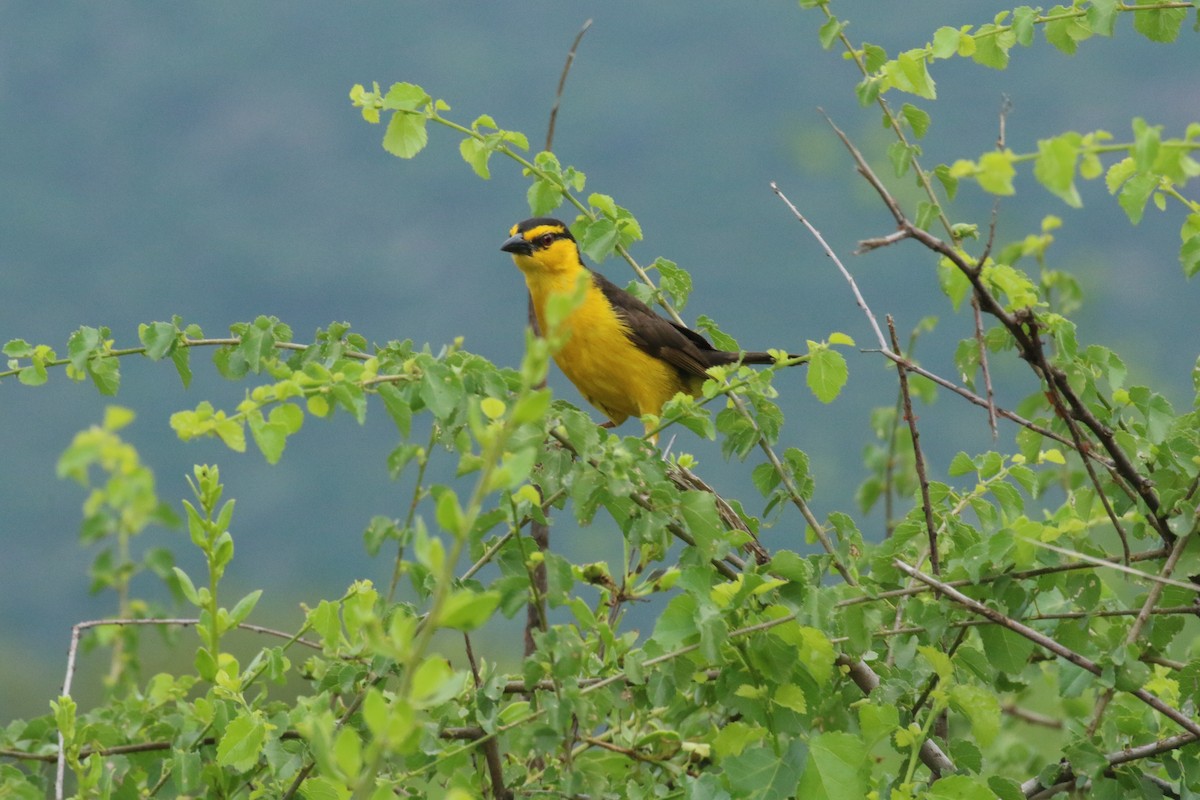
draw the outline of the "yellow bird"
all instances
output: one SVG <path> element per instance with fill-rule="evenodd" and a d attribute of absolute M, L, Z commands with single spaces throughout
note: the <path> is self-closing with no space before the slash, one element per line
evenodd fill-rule
<path fill-rule="evenodd" d="M 700 334 L 658 315 L 643 302 L 583 264 L 578 244 L 566 225 L 557 219 L 538 217 L 515 224 L 500 249 L 509 253 L 524 275 L 540 330 L 546 331 L 545 308 L 551 295 L 572 295 L 584 274 L 591 276 L 582 301 L 564 322 L 566 340 L 553 359 L 586 400 L 605 414 L 615 427 L 631 416 L 660 415 L 663 405 L 680 391 L 698 398 L 709 367 L 738 363 L 773 364 L 776 359 L 766 352 L 730 352 L 718 350 Z"/>

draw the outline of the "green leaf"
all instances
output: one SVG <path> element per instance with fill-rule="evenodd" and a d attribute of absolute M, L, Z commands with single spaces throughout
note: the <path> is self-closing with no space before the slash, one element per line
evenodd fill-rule
<path fill-rule="evenodd" d="M 902 107 L 901 114 L 908 123 L 912 129 L 914 134 L 918 139 L 923 138 L 929 127 L 931 119 L 929 114 L 923 110 L 909 103 L 905 103 Z"/>
<path fill-rule="evenodd" d="M 146 356 L 155 361 L 159 360 L 168 354 L 176 341 L 177 329 L 174 324 L 165 322 L 153 322 L 148 325 L 144 324 L 139 325 L 138 331 L 139 339 L 146 348 Z"/>
<path fill-rule="evenodd" d="M 4 346 L 2 351 L 4 355 L 13 358 L 27 358 L 32 356 L 35 348 L 23 339 L 14 339 L 7 342 Z"/>
<path fill-rule="evenodd" d="M 405 82 L 400 82 L 392 85 L 382 100 L 383 108 L 387 110 L 395 110 L 414 111 L 425 106 L 431 101 L 431 97 L 419 86 Z"/>
<path fill-rule="evenodd" d="M 245 712 L 230 722 L 221 736 L 217 751 L 217 762 L 222 766 L 228 767 L 238 772 L 248 771 L 257 764 L 264 747 L 266 736 L 266 724 L 255 712 Z"/>
<path fill-rule="evenodd" d="M 427 145 L 426 117 L 417 113 L 398 111 L 392 115 L 388 124 L 383 141 L 383 146 L 385 150 L 400 158 L 409 159 L 418 154 Z"/>
<path fill-rule="evenodd" d="M 1065 54 L 1071 55 L 1076 53 L 1078 42 L 1091 37 L 1092 33 L 1085 17 L 1076 16 L 1070 13 L 1074 9 L 1059 5 L 1050 9 L 1044 27 L 1044 33 L 1048 42 Z"/>
<path fill-rule="evenodd" d="M 978 631 L 984 647 L 984 651 L 991 665 L 1000 671 L 1015 675 L 1019 674 L 1024 668 L 1035 647 L 1032 641 L 1003 627 L 995 625 L 980 626 Z"/>
<path fill-rule="evenodd" d="M 81 375 L 86 372 L 87 362 L 97 350 L 101 349 L 103 345 L 103 339 L 99 330 L 88 326 L 82 326 L 68 337 L 68 357 L 73 368 Z"/>
<path fill-rule="evenodd" d="M 251 591 L 238 602 L 230 613 L 231 623 L 235 626 L 243 622 L 253 610 L 262 594 L 262 589 Z"/>
<path fill-rule="evenodd" d="M 464 685 L 465 674 L 455 672 L 445 660 L 438 656 L 432 656 L 421 663 L 414 673 L 412 681 L 412 696 L 414 705 L 421 707 L 430 707 L 447 701 L 459 693 Z"/>
<path fill-rule="evenodd" d="M 1126 213 L 1131 222 L 1136 225 L 1140 222 L 1144 214 L 1146 204 L 1152 194 L 1159 184 L 1158 176 L 1152 173 L 1146 172 L 1133 175 L 1123 185 L 1118 196 L 1118 203 Z"/>
<path fill-rule="evenodd" d="M 981 157 L 978 163 L 978 171 L 975 176 L 982 188 L 992 194 L 1004 196 L 1016 193 L 1012 182 L 1015 175 L 1013 164 L 1014 155 L 1011 150 L 987 152 Z"/>
<path fill-rule="evenodd" d="M 1133 22 L 1135 30 L 1153 41 L 1167 43 L 1172 42 L 1177 38 L 1188 11 L 1186 7 L 1163 7 L 1159 0 L 1134 0 L 1137 7 L 1133 14 Z"/>
<path fill-rule="evenodd" d="M 924 50 L 915 49 L 899 54 L 895 60 L 884 65 L 884 74 L 891 79 L 893 85 L 900 90 L 931 100 L 936 99 L 936 85 L 928 71 Z"/>
<path fill-rule="evenodd" d="M 931 52 L 935 59 L 945 59 L 956 56 L 962 34 L 959 29 L 947 26 L 943 26 L 936 30 L 933 37 Z"/>
<path fill-rule="evenodd" d="M 383 402 L 386 410 L 394 422 L 401 437 L 406 439 L 410 435 L 413 412 L 410 404 L 394 383 L 382 383 L 376 386 L 376 390 Z"/>
<path fill-rule="evenodd" d="M 721 765 L 734 797 L 758 800 L 781 800 L 795 796 L 808 797 L 796 793 L 797 783 L 800 778 L 800 765 L 805 762 L 806 749 L 801 739 L 792 739 L 784 753 L 777 753 L 773 747 L 767 746 L 749 747 L 739 754 L 722 760 Z M 866 795 L 859 793 L 857 800 Z"/>
<path fill-rule="evenodd" d="M 48 372 L 44 364 L 39 359 L 31 365 L 21 368 L 18 373 L 18 379 L 21 384 L 29 386 L 36 386 L 44 384 L 48 379 Z"/>
<path fill-rule="evenodd" d="M 488 591 L 478 592 L 466 589 L 459 589 L 454 591 L 446 598 L 439 621 L 442 627 L 466 631 L 474 630 L 482 626 L 491 616 L 500 602 L 501 594 L 496 591 Z"/>
<path fill-rule="evenodd" d="M 531 184 L 527 192 L 527 200 L 532 216 L 544 216 L 559 206 L 563 199 L 563 187 L 544 179 L 538 179 Z"/>
<path fill-rule="evenodd" d="M 595 262 L 602 262 L 616 247 L 620 240 L 616 223 L 608 218 L 601 218 L 589 224 L 580 240 L 580 246 L 584 253 Z"/>
<path fill-rule="evenodd" d="M 192 374 L 190 367 L 190 347 L 183 346 L 172 349 L 170 355 L 184 388 L 188 388 L 191 382 Z"/>
<path fill-rule="evenodd" d="M 1093 32 L 1098 35 L 1109 37 L 1113 36 L 1118 10 L 1119 0 L 1093 0 L 1089 4 L 1087 10 L 1087 20 Z"/>
<path fill-rule="evenodd" d="M 1161 147 L 1161 125 L 1148 125 L 1140 116 L 1132 119 L 1132 128 L 1134 136 L 1134 142 L 1133 153 L 1135 165 L 1138 172 L 1148 172 L 1154 169 Z"/>
<path fill-rule="evenodd" d="M 1082 138 L 1078 133 L 1070 132 L 1051 139 L 1039 140 L 1038 145 L 1038 154 L 1033 173 L 1040 183 L 1070 206 L 1076 208 L 1083 204 L 1074 183 L 1074 179 Z"/>
<path fill-rule="evenodd" d="M 358 775 L 362 767 L 362 741 L 357 731 L 352 726 L 345 726 L 338 732 L 333 744 L 333 756 L 338 769 L 344 774 L 350 776 Z"/>
<path fill-rule="evenodd" d="M 868 795 L 869 788 L 866 778 L 870 771 L 866 747 L 858 736 L 841 732 L 827 732 L 816 735 L 810 742 L 807 762 L 795 796 L 811 800 L 860 800 Z"/>
<path fill-rule="evenodd" d="M 973 35 L 974 49 L 969 55 L 975 62 L 987 67 L 995 69 L 1005 69 L 1009 62 L 1009 51 L 1016 42 L 1016 34 L 1011 30 L 1000 29 L 995 25 L 990 23 L 980 27 Z"/>
<path fill-rule="evenodd" d="M 94 384 L 101 394 L 107 396 L 113 396 L 117 394 L 120 383 L 119 359 L 114 356 L 104 356 L 87 361 L 87 371 Z"/>
<path fill-rule="evenodd" d="M 254 441 L 268 463 L 274 464 L 278 463 L 286 444 L 288 432 L 284 425 L 267 422 L 260 413 L 252 413 L 247 416 L 247 421 Z"/>
<path fill-rule="evenodd" d="M 1021 6 L 1013 10 L 1013 18 L 1012 29 L 1016 42 L 1026 48 L 1033 43 L 1035 26 L 1038 15 L 1037 9 L 1027 6 Z"/>
<path fill-rule="evenodd" d="M 695 597 L 689 594 L 680 594 L 671 599 L 655 624 L 653 635 L 655 642 L 665 650 L 671 650 L 681 645 L 691 643 L 699 633 L 697 625 L 698 605 Z"/>
<path fill-rule="evenodd" d="M 808 363 L 806 381 L 809 388 L 822 403 L 830 403 L 837 397 L 848 378 L 848 369 L 845 359 L 838 351 L 809 342 L 810 359 Z"/>
<path fill-rule="evenodd" d="M 436 506 L 436 519 L 442 529 L 456 536 L 464 534 L 463 528 L 464 524 L 463 512 L 455 492 L 448 487 L 442 487 L 437 497 Z"/>
<path fill-rule="evenodd" d="M 188 575 L 180 568 L 176 566 L 173 571 L 179 583 L 181 589 L 188 602 L 195 606 L 200 606 L 200 599 L 193 583 Z"/>
<path fill-rule="evenodd" d="M 839 36 L 848 23 L 838 20 L 835 16 L 830 16 L 822 25 L 818 32 L 818 37 L 821 44 L 824 49 L 829 50 L 836 42 Z"/>
<path fill-rule="evenodd" d="M 460 153 L 465 161 L 469 164 L 478 176 L 486 180 L 491 178 L 488 163 L 492 150 L 481 141 L 472 137 L 466 137 L 460 143 Z"/>
<path fill-rule="evenodd" d="M 921 796 L 930 800 L 995 800 L 995 795 L 981 779 L 973 776 L 963 775 L 951 775 L 941 779 Z"/>
<path fill-rule="evenodd" d="M 1196 233 L 1183 241 L 1180 250 L 1180 260 L 1185 276 L 1190 278 L 1196 275 L 1200 270 L 1200 233 Z"/>

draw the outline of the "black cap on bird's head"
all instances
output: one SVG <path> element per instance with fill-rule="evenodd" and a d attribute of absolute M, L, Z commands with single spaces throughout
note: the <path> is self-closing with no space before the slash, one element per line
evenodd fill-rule
<path fill-rule="evenodd" d="M 510 230 L 510 237 L 503 242 L 500 249 L 515 255 L 532 255 L 534 251 L 547 247 L 559 239 L 575 240 L 565 223 L 557 219 L 546 217 L 537 217 L 525 220 L 513 226 Z"/>

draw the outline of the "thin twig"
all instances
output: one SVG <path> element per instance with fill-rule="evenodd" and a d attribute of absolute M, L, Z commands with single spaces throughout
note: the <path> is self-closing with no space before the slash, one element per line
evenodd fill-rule
<path fill-rule="evenodd" d="M 1089 569 L 1097 566 L 1110 567 L 1121 567 L 1116 558 L 1096 559 L 1089 557 L 1085 560 L 1013 572 L 1005 572 L 982 577 L 977 580 L 961 579 L 946 582 L 947 586 L 957 588 L 985 584 L 1001 580 L 1022 581 L 1046 575 L 1081 569 Z M 833 607 L 837 609 L 865 603 L 876 602 L 918 594 L 930 590 L 926 587 L 895 589 L 838 601 Z M 1132 561 L 1137 562 L 1152 560 L 1169 555 L 1167 550 L 1160 548 L 1155 550 L 1134 554 Z M 1060 549 L 1059 552 L 1069 555 L 1076 555 L 1070 551 Z M 1132 571 L 1139 576 L 1146 577 L 1146 573 Z"/>
<path fill-rule="evenodd" d="M 974 334 L 976 342 L 980 368 L 984 383 L 989 425 L 994 442 L 998 437 L 997 418 L 997 411 L 988 359 L 984 328 L 981 309 L 977 298 L 973 294 L 971 303 L 973 312 L 975 330 Z"/>
<path fill-rule="evenodd" d="M 853 277 L 819 232 L 783 193 L 773 180 L 769 186 L 775 194 L 785 203 L 795 216 L 810 232 L 817 240 L 828 257 L 832 260 L 848 283 L 854 296 L 856 303 L 865 314 L 874 332 L 881 349 L 887 350 L 887 344 L 882 331 L 873 313 L 863 297 Z"/>
<path fill-rule="evenodd" d="M 1025 539 L 1033 545 L 1090 563 L 1096 566 L 1100 566 L 1112 569 L 1152 582 L 1164 584 L 1196 593 L 1200 593 L 1200 584 L 1187 581 L 1181 581 L 1158 575 L 1148 573 L 1134 569 L 1114 560 L 1102 558 L 1056 546 L 1052 544 L 1034 539 Z M 1130 561 L 1144 560 L 1133 556 Z M 1155 552 L 1163 553 L 1167 551 L 1160 550 Z"/>
<path fill-rule="evenodd" d="M 920 437 L 912 407 L 908 384 L 907 372 L 903 366 L 898 364 L 897 368 L 903 405 L 904 418 L 908 425 L 913 447 L 915 468 L 917 473 L 922 499 L 922 506 L 929 542 L 929 556 L 931 569 L 935 575 L 940 575 L 940 562 L 937 535 L 933 519 L 933 512 L 923 454 L 920 445 Z M 893 351 L 899 351 L 900 347 L 893 319 L 890 314 L 886 316 Z"/>
<path fill-rule="evenodd" d="M 1009 703 L 1001 707 L 1002 712 L 1027 723 L 1033 725 L 1055 729 L 1060 729 L 1064 728 L 1062 720 L 1044 715 Z"/>
<path fill-rule="evenodd" d="M 577 34 L 567 55 L 560 77 L 550 115 L 545 146 L 545 151 L 552 151 L 552 147 L 558 111 L 567 78 L 574 61 L 577 49 L 582 39 L 594 21 L 590 17 L 585 22 Z"/>
<path fill-rule="evenodd" d="M 490 778 L 493 798 L 497 800 L 512 800 L 513 792 L 505 787 L 503 771 L 497 739 L 493 737 L 484 742 L 482 747 Z M 469 634 L 464 632 L 463 636 L 466 653 L 476 691 L 480 690 L 482 686 L 482 681 L 477 662 L 475 658 Z"/>
<path fill-rule="evenodd" d="M 878 353 L 891 360 L 904 366 L 906 370 L 924 377 L 982 408 L 988 408 L 988 401 L 973 392 L 950 381 L 893 352 L 887 348 L 880 350 L 869 349 L 862 351 L 868 353 Z M 996 406 L 997 415 L 1063 445 L 1072 450 L 1076 450 L 1076 444 L 1069 438 L 1037 424 L 1001 407 Z M 1092 448 L 1080 455 L 1093 460 L 1111 470 L 1115 465 Z"/>

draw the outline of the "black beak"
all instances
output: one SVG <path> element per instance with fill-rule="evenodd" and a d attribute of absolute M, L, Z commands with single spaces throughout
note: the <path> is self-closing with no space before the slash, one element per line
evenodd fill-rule
<path fill-rule="evenodd" d="M 505 240 L 501 246 L 500 250 L 519 255 L 531 255 L 534 249 L 532 244 L 521 235 L 517 234 Z"/>

